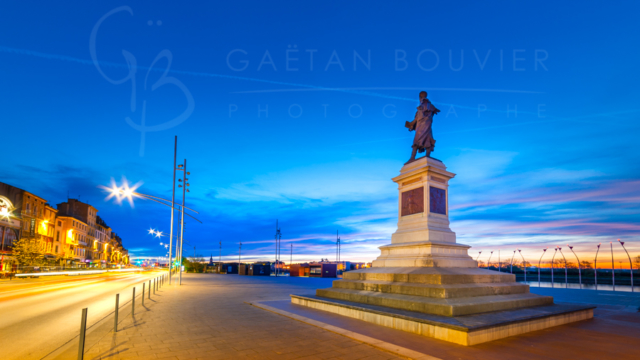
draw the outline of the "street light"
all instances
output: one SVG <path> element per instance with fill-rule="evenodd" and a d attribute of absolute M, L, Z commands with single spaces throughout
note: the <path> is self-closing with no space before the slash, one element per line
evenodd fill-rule
<path fill-rule="evenodd" d="M 526 260 L 524 258 L 523 254 L 522 254 L 520 249 L 518 249 L 518 251 L 521 256 L 523 260 L 524 277 L 524 282 L 526 283 L 527 279 L 526 281 L 526 271 L 527 273 L 526 264 Z"/>
<path fill-rule="evenodd" d="M 568 281 L 567 264 L 566 259 L 563 254 L 560 247 L 558 248 L 564 260 L 565 268 L 565 288 L 568 288 Z"/>
<path fill-rule="evenodd" d="M 132 186 L 129 185 L 127 180 L 123 178 L 121 186 L 117 186 L 116 181 L 112 178 L 110 187 L 100 185 L 99 187 L 110 193 L 104 200 L 115 198 L 116 203 L 121 204 L 124 199 L 128 200 L 128 201 L 133 208 L 133 198 L 139 198 L 153 201 L 171 208 L 172 209 L 171 218 L 171 224 L 169 254 L 169 273 L 171 274 L 172 268 L 172 256 L 171 252 L 173 237 L 173 219 L 175 208 L 181 209 L 183 220 L 185 214 L 190 217 L 201 223 L 203 223 L 193 216 L 185 212 L 185 209 L 192 211 L 197 214 L 200 213 L 184 205 L 184 193 L 183 196 L 183 205 L 175 204 L 175 170 L 182 170 L 182 168 L 178 169 L 174 168 L 174 172 L 173 195 L 172 200 L 168 200 L 158 197 L 146 194 L 143 194 L 136 191 L 143 183 L 140 182 Z M 150 228 L 149 232 L 150 234 L 154 231 Z M 177 150 L 177 136 L 176 138 L 176 152 Z M 175 164 L 175 153 L 174 155 L 174 166 Z M 171 284 L 171 275 L 170 277 L 169 281 Z"/>
<path fill-rule="evenodd" d="M 596 291 L 598 287 L 597 280 L 597 257 L 601 244 L 600 242 L 597 246 L 597 251 L 595 256 L 594 265 L 594 273 L 595 283 Z"/>
<path fill-rule="evenodd" d="M 578 263 L 579 277 L 579 281 L 580 289 L 582 289 L 581 278 L 581 272 L 580 263 L 579 259 L 576 254 L 573 250 L 573 246 L 569 246 L 567 243 L 567 245 L 570 249 L 572 252 L 576 257 Z"/>
<path fill-rule="evenodd" d="M 493 252 L 492 250 L 490 253 L 490 256 L 487 262 L 487 269 L 490 265 L 490 260 L 492 256 Z"/>
<path fill-rule="evenodd" d="M 611 249 L 611 253 L 612 259 L 611 257 L 612 269 L 612 279 L 613 291 L 615 291 L 615 268 L 613 254 L 612 246 L 612 242 L 610 242 Z"/>
<path fill-rule="evenodd" d="M 275 240 L 276 244 L 276 256 L 274 272 L 276 277 L 278 276 L 278 268 L 279 250 L 279 244 L 281 240 L 281 235 L 282 235 L 279 227 L 278 226 L 278 221 L 277 219 L 276 226 Z"/>
<path fill-rule="evenodd" d="M 629 255 L 629 254 L 624 246 L 624 242 L 621 242 L 619 238 L 618 241 L 621 245 L 625 251 L 628 256 L 630 264 L 631 282 L 631 286 L 632 292 L 634 292 L 633 277 L 633 267 L 631 259 Z"/>
<path fill-rule="evenodd" d="M 513 266 L 513 261 L 515 256 L 516 250 L 514 250 L 510 266 L 510 273 L 513 274 L 512 270 Z"/>
<path fill-rule="evenodd" d="M 541 286 L 540 273 L 541 262 L 542 258 L 546 252 L 548 248 L 544 248 L 546 249 L 543 249 L 543 253 L 540 259 L 539 260 L 538 273 L 539 283 L 539 287 Z"/>
<path fill-rule="evenodd" d="M 552 288 L 554 288 L 554 259 L 557 253 L 558 248 L 556 246 L 554 254 L 552 258 L 551 267 L 551 274 Z"/>

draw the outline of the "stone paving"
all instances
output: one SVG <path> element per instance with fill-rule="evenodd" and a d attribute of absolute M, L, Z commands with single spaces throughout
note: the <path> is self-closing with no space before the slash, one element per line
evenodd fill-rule
<path fill-rule="evenodd" d="M 84 359 L 241 359 L 245 358 L 266 359 L 398 359 L 395 355 L 340 335 L 248 305 L 245 301 L 280 299 L 288 298 L 289 293 L 312 293 L 316 288 L 329 286 L 330 280 L 326 279 L 258 277 L 208 274 L 189 274 L 184 277 L 182 286 L 164 286 L 151 302 L 147 300 L 145 309 L 138 302 L 135 321 L 128 315 L 118 333 L 108 332 L 96 343 L 87 345 Z M 72 344 L 59 358 L 73 358 L 77 351 L 77 345 Z"/>
<path fill-rule="evenodd" d="M 181 287 L 166 285 L 143 306 L 138 298 L 135 318 L 131 318 L 129 304 L 121 309 L 120 331 L 114 334 L 111 330 L 113 319 L 108 317 L 103 323 L 89 331 L 84 359 L 357 359 L 394 359 L 401 358 L 380 348 L 392 348 L 370 341 L 375 347 L 353 339 L 384 339 L 388 345 L 403 347 L 405 352 L 395 351 L 400 354 L 429 354 L 423 358 L 437 359 L 534 359 L 538 358 L 563 359 L 579 356 L 585 359 L 600 359 L 612 356 L 621 359 L 640 359 L 640 348 L 636 345 L 640 338 L 640 314 L 632 305 L 637 305 L 640 294 L 549 289 L 540 291 L 558 298 L 559 302 L 593 301 L 606 306 L 596 310 L 596 317 L 592 320 L 550 329 L 470 347 L 456 345 L 323 312 L 304 310 L 307 322 L 298 316 L 299 321 L 250 305 L 246 302 L 282 302 L 289 312 L 301 312 L 290 305 L 289 294 L 314 295 L 315 289 L 329 287 L 333 279 L 240 276 L 236 275 L 187 274 Z M 77 359 L 77 339 L 73 339 L 52 358 L 61 359 Z"/>

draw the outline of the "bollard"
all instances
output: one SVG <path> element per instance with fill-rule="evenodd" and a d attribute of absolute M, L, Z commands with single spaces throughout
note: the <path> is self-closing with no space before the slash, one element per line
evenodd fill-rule
<path fill-rule="evenodd" d="M 148 299 L 152 298 L 151 297 L 151 280 L 149 280 L 148 293 Z"/>
<path fill-rule="evenodd" d="M 79 340 L 78 359 L 81 360 L 83 359 L 84 349 L 85 345 L 86 329 L 87 316 L 88 308 L 83 308 L 82 311 Z"/>
<path fill-rule="evenodd" d="M 155 296 L 156 291 L 155 286 L 156 283 L 154 278 L 153 281 L 153 285 L 154 283 L 153 288 L 153 292 Z"/>
<path fill-rule="evenodd" d="M 118 320 L 119 302 L 119 294 L 116 294 L 115 312 L 114 327 L 114 332 L 117 332 L 118 326 Z"/>
<path fill-rule="evenodd" d="M 135 314 L 135 291 L 136 289 L 134 285 L 133 289 L 132 300 L 132 313 L 131 313 L 133 317 Z"/>
<path fill-rule="evenodd" d="M 141 301 L 142 299 L 142 305 L 144 308 L 144 301 L 145 287 L 145 283 L 143 283 L 142 292 Z"/>

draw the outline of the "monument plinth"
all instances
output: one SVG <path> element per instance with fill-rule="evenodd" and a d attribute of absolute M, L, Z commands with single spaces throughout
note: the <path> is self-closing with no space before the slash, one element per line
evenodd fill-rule
<path fill-rule="evenodd" d="M 469 246 L 456 243 L 456 236 L 449 226 L 449 182 L 456 175 L 448 171 L 444 163 L 429 156 L 436 144 L 431 129 L 432 117 L 440 111 L 428 101 L 426 92 L 422 92 L 416 118 L 404 126 L 416 132 L 411 159 L 400 169 L 400 174 L 392 179 L 398 186 L 398 228 L 391 238 L 391 244 L 380 247 L 381 253 L 370 268 L 345 272 L 342 280 L 335 280 L 331 288 L 316 290 L 316 296 L 291 295 L 292 303 L 327 311 L 377 324 L 465 345 L 472 345 L 594 317 L 592 306 L 553 304 L 553 298 L 530 293 L 528 285 L 516 282 L 515 275 L 478 268 L 477 262 L 468 255 Z M 427 152 L 426 157 L 415 159 L 417 152 Z"/>
<path fill-rule="evenodd" d="M 398 186 L 399 193 L 398 202 L 398 227 L 396 232 L 392 235 L 391 244 L 380 248 L 382 255 L 372 262 L 374 267 L 458 267 L 477 268 L 477 262 L 468 255 L 469 246 L 456 243 L 456 234 L 449 228 L 448 189 L 448 182 L 456 175 L 446 170 L 446 166 L 439 160 L 428 157 L 424 157 L 405 164 L 400 171 L 400 175 L 392 179 Z"/>

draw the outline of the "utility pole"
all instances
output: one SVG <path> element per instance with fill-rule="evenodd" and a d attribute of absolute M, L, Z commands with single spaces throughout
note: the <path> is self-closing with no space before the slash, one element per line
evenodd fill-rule
<path fill-rule="evenodd" d="M 170 235 L 169 254 L 169 284 L 171 284 L 172 276 L 172 264 L 173 228 L 174 222 L 175 200 L 175 193 L 176 171 L 177 145 L 177 136 L 175 136 L 174 145 L 174 154 L 173 173 L 172 190 L 171 213 Z"/>

